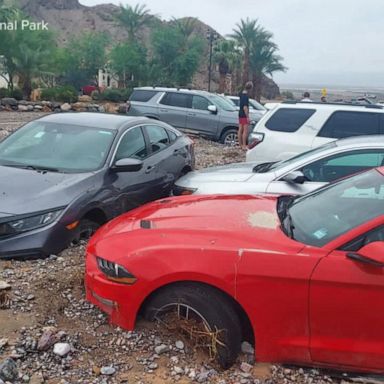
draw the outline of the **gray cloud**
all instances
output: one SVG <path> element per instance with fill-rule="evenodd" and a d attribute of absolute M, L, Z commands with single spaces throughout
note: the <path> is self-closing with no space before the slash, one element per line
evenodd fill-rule
<path fill-rule="evenodd" d="M 276 74 L 275 78 L 279 83 L 326 84 L 371 86 L 384 87 L 384 76 L 381 69 L 384 59 L 384 51 L 381 47 L 384 40 L 384 29 L 382 28 L 383 0 L 301 0 L 243 0 L 239 1 L 227 0 L 143 0 L 149 9 L 164 19 L 175 17 L 193 16 L 210 25 L 223 35 L 229 34 L 241 18 L 257 18 L 264 27 L 274 33 L 274 39 L 280 49 L 280 53 L 284 58 L 284 64 L 290 69 L 284 74 Z M 97 0 L 80 0 L 81 3 L 88 6 L 105 3 Z M 128 2 L 116 0 L 111 2 L 118 4 Z M 132 1 L 128 4 L 137 4 Z"/>

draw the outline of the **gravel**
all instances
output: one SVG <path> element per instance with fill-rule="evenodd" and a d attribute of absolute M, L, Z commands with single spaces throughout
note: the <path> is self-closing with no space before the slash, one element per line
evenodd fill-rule
<path fill-rule="evenodd" d="M 19 261 L 0 261 L 0 381 L 35 384 L 98 383 L 125 383 L 148 384 L 173 383 L 267 384 L 280 383 L 284 384 L 295 383 L 325 384 L 345 382 L 351 379 L 347 376 L 313 369 L 253 363 L 253 347 L 248 343 L 242 343 L 242 352 L 237 363 L 230 369 L 224 372 L 213 363 L 206 354 L 198 349 L 186 338 L 176 335 L 157 324 L 139 321 L 135 331 L 126 331 L 109 325 L 107 316 L 85 300 L 83 280 L 85 243 L 64 251 L 59 255 L 52 255 L 45 260 Z M 244 160 L 245 153 L 236 148 L 230 148 L 198 138 L 194 138 L 197 163 L 197 168 Z M 41 113 L 16 113 L 0 112 L 0 135 L 6 135 L 26 121 L 42 115 Z"/>

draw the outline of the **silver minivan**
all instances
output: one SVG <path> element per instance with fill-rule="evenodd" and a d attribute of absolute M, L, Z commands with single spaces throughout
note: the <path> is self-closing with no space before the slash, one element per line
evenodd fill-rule
<path fill-rule="evenodd" d="M 182 131 L 200 135 L 227 145 L 233 145 L 237 144 L 238 118 L 238 109 L 228 100 L 223 96 L 203 91 L 172 88 L 148 87 L 135 88 L 128 102 L 127 114 L 135 116 L 144 116 L 163 121 Z M 259 114 L 251 112 L 250 116 L 251 120 L 250 129 L 251 132 L 256 122 L 261 118 Z"/>

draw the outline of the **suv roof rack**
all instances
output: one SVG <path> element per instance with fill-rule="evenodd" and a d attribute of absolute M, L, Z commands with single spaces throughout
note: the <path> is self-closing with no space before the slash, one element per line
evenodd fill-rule
<path fill-rule="evenodd" d="M 353 103 L 349 103 L 343 102 L 345 103 L 337 102 L 323 102 L 311 101 L 313 102 L 305 101 L 287 100 L 282 102 L 282 104 L 304 104 L 309 105 L 313 104 L 318 105 L 328 105 L 349 106 L 356 106 L 374 109 L 383 109 L 383 106 L 375 104 L 365 104 Z"/>

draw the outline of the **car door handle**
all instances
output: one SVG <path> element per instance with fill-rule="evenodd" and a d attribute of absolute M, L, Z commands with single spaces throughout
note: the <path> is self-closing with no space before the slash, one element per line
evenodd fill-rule
<path fill-rule="evenodd" d="M 173 155 L 175 155 L 175 156 L 179 154 L 180 153 L 180 149 L 176 149 L 173 151 Z"/>
<path fill-rule="evenodd" d="M 151 172 L 155 169 L 155 166 L 148 166 L 145 171 L 146 175 L 147 174 Z"/>
<path fill-rule="evenodd" d="M 196 116 L 196 113 L 189 113 L 186 115 L 191 116 Z"/>
<path fill-rule="evenodd" d="M 168 112 L 168 109 L 160 109 L 160 112 Z"/>

